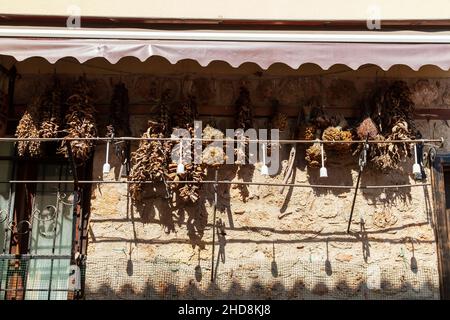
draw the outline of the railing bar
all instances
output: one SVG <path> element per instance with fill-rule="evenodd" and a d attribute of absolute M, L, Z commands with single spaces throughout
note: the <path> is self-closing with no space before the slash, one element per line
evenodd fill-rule
<path fill-rule="evenodd" d="M 334 144 L 357 144 L 366 143 L 366 140 L 338 141 L 327 141 L 318 139 L 314 140 L 292 139 L 294 140 L 284 139 L 279 140 L 263 139 L 215 139 L 191 138 L 181 138 L 176 137 L 164 138 L 128 137 L 115 137 L 114 140 L 119 141 L 182 141 L 180 140 L 189 141 L 216 142 L 265 142 L 275 144 L 277 143 L 282 144 L 287 144 L 302 143 L 309 144 L 313 143 Z M 111 141 L 111 137 L 89 137 L 67 138 L 41 138 L 37 137 L 25 138 L 1 137 L 0 142 L 34 141 L 50 142 L 51 141 Z M 444 137 L 439 138 L 441 139 L 424 139 L 392 140 L 369 140 L 367 143 L 372 144 L 378 143 L 382 144 L 387 143 L 444 143 Z"/>
<path fill-rule="evenodd" d="M 351 185 L 350 186 L 334 185 L 318 185 L 278 183 L 249 182 L 237 181 L 218 181 L 217 184 L 234 185 L 250 185 L 273 186 L 303 187 L 306 188 L 317 188 L 340 189 L 354 189 L 355 187 Z M 154 184 L 154 181 L 118 181 L 88 180 L 79 180 L 78 184 Z M 422 183 L 420 184 L 385 185 L 371 186 L 361 186 L 360 189 L 385 189 L 394 188 L 392 189 L 403 188 L 430 186 L 430 183 Z M 13 183 L 11 184 L 20 183 L 73 183 L 73 180 L 64 180 L 60 181 L 56 180 L 9 180 L 11 181 L 0 182 L 1 183 Z M 204 181 L 195 181 L 192 180 L 188 181 L 166 181 L 166 183 L 189 184 L 195 183 L 198 184 L 213 184 L 217 182 L 208 180 Z"/>
<path fill-rule="evenodd" d="M 21 288 L 12 288 L 8 289 L 0 289 L 0 291 L 25 291 L 25 289 Z M 75 290 L 63 289 L 52 289 L 52 291 L 69 292 L 71 292 Z M 48 291 L 48 289 L 26 289 L 26 291 Z"/>
<path fill-rule="evenodd" d="M 12 260 L 31 259 L 69 259 L 72 257 L 69 255 L 32 255 L 26 254 L 22 255 L 8 254 L 1 254 L 0 256 L 0 260 Z"/>

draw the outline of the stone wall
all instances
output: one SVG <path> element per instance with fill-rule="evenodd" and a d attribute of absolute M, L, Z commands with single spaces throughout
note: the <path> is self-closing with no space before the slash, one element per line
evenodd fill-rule
<path fill-rule="evenodd" d="M 203 185 L 200 201 L 196 204 L 170 206 L 162 186 L 147 187 L 143 201 L 135 204 L 128 198 L 126 184 L 94 184 L 91 205 L 91 228 L 88 251 L 88 264 L 86 278 L 86 298 L 200 298 L 223 297 L 246 298 L 435 298 L 439 296 L 436 247 L 432 223 L 432 192 L 430 187 L 361 190 L 357 195 L 351 235 L 346 232 L 354 189 L 293 188 L 281 195 L 278 187 L 253 185 L 243 189 L 221 184 L 218 189 L 218 217 L 225 223 L 226 236 L 216 236 L 214 266 L 217 272 L 215 285 L 210 283 L 212 245 L 213 186 Z M 316 78 L 282 78 L 261 80 L 256 76 L 244 80 L 249 87 L 256 110 L 263 116 L 268 106 L 267 93 L 276 95 L 288 114 L 295 115 L 298 104 L 309 96 L 323 93 L 324 101 L 330 113 L 342 113 L 349 117 L 358 115 L 365 92 L 373 82 L 373 78 L 340 79 L 336 77 L 320 81 Z M 167 86 L 178 92 L 173 101 L 179 98 L 186 80 L 174 77 L 168 79 L 136 75 L 122 78 L 130 90 L 132 116 L 130 120 L 133 135 L 138 136 L 145 130 L 145 125 L 154 110 L 150 101 Z M 218 79 L 204 78 L 196 79 L 194 75 L 190 80 L 199 99 L 204 121 L 213 120 L 223 129 L 234 120 L 226 111 L 236 97 L 237 89 L 243 80 L 230 78 Z M 305 168 L 304 149 L 299 148 L 300 159 L 295 170 L 295 184 L 355 185 L 357 174 L 357 158 L 350 155 L 329 159 L 327 163 L 329 178 L 320 180 L 317 170 Z M 428 99 L 421 99 L 424 95 L 416 94 L 416 108 L 450 108 L 447 89 L 450 82 L 444 79 L 434 80 L 408 79 L 411 89 L 431 92 Z M 362 174 L 362 185 L 416 184 L 411 175 L 412 159 L 406 159 L 402 170 L 384 174 L 368 169 Z M 219 169 L 219 179 L 260 182 L 281 183 L 282 174 L 266 177 L 259 175 L 259 165 L 238 167 L 227 164 Z M 119 163 L 113 158 L 111 173 L 102 178 L 105 147 L 98 145 L 95 152 L 93 179 L 119 180 Z M 416 121 L 425 138 L 448 137 L 448 126 L 444 120 L 425 120 Z M 112 87 L 106 79 L 99 77 L 100 108 L 106 108 Z M 285 146 L 281 172 L 286 167 L 287 151 Z M 257 121 L 264 128 L 267 119 L 262 116 Z M 207 180 L 213 180 L 213 172 L 209 170 Z M 208 111 L 217 115 L 208 117 Z M 450 147 L 446 140 L 444 148 Z"/>
<path fill-rule="evenodd" d="M 170 206 L 162 186 L 148 187 L 141 203 L 134 203 L 127 197 L 127 184 L 93 184 L 86 281 L 86 298 L 290 298 L 340 298 L 359 299 L 382 298 L 422 298 L 435 299 L 439 297 L 436 248 L 433 229 L 432 192 L 431 187 L 416 187 L 393 189 L 363 189 L 357 195 L 351 235 L 346 232 L 354 189 L 293 188 L 281 195 L 278 187 L 252 185 L 245 189 L 219 185 L 217 217 L 224 222 L 226 235 L 215 236 L 214 283 L 210 283 L 212 247 L 213 188 L 204 184 L 198 204 Z M 373 77 L 359 77 L 364 71 L 320 77 L 249 74 L 245 76 L 233 73 L 217 75 L 213 73 L 171 74 L 163 75 L 159 65 L 158 75 L 144 74 L 118 75 L 88 74 L 95 88 L 100 134 L 104 134 L 113 85 L 121 79 L 130 91 L 130 126 L 133 136 L 140 136 L 156 111 L 155 102 L 166 87 L 174 91 L 172 108 L 176 113 L 176 103 L 188 90 L 197 96 L 202 120 L 206 122 L 214 121 L 219 128 L 233 127 L 232 105 L 237 97 L 239 85 L 246 84 L 250 90 L 259 129 L 266 126 L 270 108 L 269 97 L 278 97 L 284 112 L 291 116 L 290 123 L 292 128 L 300 105 L 313 96 L 320 96 L 329 114 L 341 114 L 347 117 L 359 117 L 363 104 L 363 100 L 374 81 L 382 81 Z M 421 78 L 407 77 L 420 119 L 416 123 L 425 138 L 445 138 L 444 149 L 449 150 L 449 124 L 445 121 L 436 119 L 430 109 L 450 109 L 450 81 L 445 78 Z M 357 173 L 357 158 L 350 155 L 329 158 L 327 163 L 329 178 L 320 180 L 317 170 L 306 169 L 304 158 L 304 148 L 300 147 L 294 182 L 300 184 L 355 185 Z M 221 166 L 218 179 L 274 183 L 281 182 L 290 146 L 284 146 L 281 173 L 270 177 L 260 176 L 259 166 Z M 15 101 L 20 112 L 33 95 L 42 91 L 52 78 L 52 74 L 23 73 L 24 65 L 18 65 L 21 78 L 17 81 Z M 402 169 L 385 175 L 368 169 L 362 174 L 362 185 L 416 184 L 411 176 L 412 160 L 407 158 Z M 102 177 L 102 168 L 105 157 L 105 145 L 97 145 L 94 158 L 93 179 L 120 180 L 118 159 L 112 155 L 110 173 Z M 76 77 L 74 73 L 59 76 L 65 87 L 69 87 Z M 211 169 L 206 179 L 214 179 Z"/>

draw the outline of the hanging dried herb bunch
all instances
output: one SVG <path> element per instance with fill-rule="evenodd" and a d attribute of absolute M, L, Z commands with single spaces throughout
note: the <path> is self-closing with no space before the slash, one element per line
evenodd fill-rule
<path fill-rule="evenodd" d="M 331 125 L 331 121 L 330 117 L 326 114 L 324 108 L 321 106 L 316 106 L 311 109 L 310 116 L 310 122 L 318 129 L 323 130 L 330 126 Z"/>
<path fill-rule="evenodd" d="M 314 125 L 310 124 L 303 124 L 302 126 L 301 124 L 298 133 L 298 137 L 296 137 L 300 140 L 312 140 L 316 139 L 316 133 L 317 129 Z"/>
<path fill-rule="evenodd" d="M 194 160 L 194 145 L 187 141 L 183 141 L 183 151 L 182 155 L 183 163 L 185 163 L 185 172 L 182 174 L 177 174 L 176 181 L 195 181 L 190 183 L 176 184 L 179 188 L 178 191 L 180 198 L 184 201 L 190 201 L 194 204 L 199 198 L 199 193 L 201 186 L 199 182 L 203 181 L 206 175 L 205 165 L 202 163 L 198 164 L 191 161 L 191 163 L 188 163 L 187 159 Z M 178 154 L 181 143 L 173 148 L 173 154 Z M 191 135 L 194 136 L 194 126 L 189 124 L 188 129 Z M 171 165 L 172 169 L 175 166 Z"/>
<path fill-rule="evenodd" d="M 157 141 L 141 140 L 138 149 L 131 154 L 131 168 L 129 177 L 129 181 L 134 181 L 138 182 L 143 181 L 163 181 L 166 170 L 166 165 L 168 162 L 168 158 L 161 141 Z M 148 129 L 142 136 L 142 138 L 163 138 L 164 126 L 160 123 L 153 121 L 148 121 Z M 133 183 L 130 187 L 130 193 L 133 200 L 139 200 L 144 187 L 144 183 Z"/>
<path fill-rule="evenodd" d="M 381 101 L 382 104 L 381 109 L 381 118 L 382 132 L 390 134 L 392 128 L 400 121 L 406 121 L 409 125 L 411 130 L 413 129 L 414 119 L 413 121 L 414 109 L 414 104 L 411 99 L 411 92 L 405 81 L 394 81 L 387 89 Z"/>
<path fill-rule="evenodd" d="M 383 171 L 387 171 L 391 169 L 397 169 L 400 163 L 405 160 L 407 156 L 411 156 L 411 144 L 399 143 L 378 143 L 372 147 L 369 155 L 371 160 L 375 167 Z M 381 135 L 377 136 L 376 139 L 381 141 L 402 140 L 407 140 L 411 139 L 411 131 L 408 127 L 408 123 L 405 121 L 398 121 L 394 126 L 390 134 L 386 138 Z"/>
<path fill-rule="evenodd" d="M 66 123 L 64 132 L 68 133 L 64 138 L 92 138 L 97 136 L 97 129 L 95 115 L 95 109 L 93 105 L 93 100 L 91 96 L 91 89 L 85 78 L 80 78 L 75 84 L 73 88 L 73 93 L 67 100 L 68 109 L 65 116 Z M 72 151 L 73 157 L 80 162 L 88 159 L 91 155 L 94 145 L 94 141 L 90 140 L 72 140 L 70 144 Z M 65 140 L 58 151 L 67 157 L 69 156 Z"/>
<path fill-rule="evenodd" d="M 280 111 L 280 105 L 279 100 L 273 98 L 272 103 L 272 111 L 271 122 L 271 126 L 273 129 L 277 129 L 281 131 L 286 131 L 288 128 L 288 118 L 286 114 Z"/>
<path fill-rule="evenodd" d="M 184 100 L 181 104 L 175 115 L 174 123 L 176 127 L 182 128 L 186 128 L 191 125 L 193 125 L 194 120 L 198 119 L 198 113 L 197 106 L 196 97 L 192 95 L 188 95 L 187 99 Z"/>
<path fill-rule="evenodd" d="M 164 135 L 165 137 L 169 137 L 171 133 L 172 125 L 172 119 L 170 110 L 169 105 L 169 101 L 171 97 L 171 93 L 172 94 L 170 89 L 166 89 L 162 94 L 161 99 L 158 101 L 159 115 L 160 122 L 164 125 L 165 130 Z M 184 120 L 180 122 L 184 122 L 186 120 Z M 192 102 L 195 103 L 195 101 Z"/>
<path fill-rule="evenodd" d="M 0 88 L 0 137 L 4 135 L 6 133 L 7 127 L 7 123 L 8 105 L 8 97 L 6 93 L 4 93 Z"/>
<path fill-rule="evenodd" d="M 179 195 L 183 201 L 189 201 L 189 200 L 193 203 L 197 202 L 200 196 L 199 193 L 201 186 L 200 182 L 203 181 L 206 175 L 204 166 L 200 164 L 187 164 L 185 167 L 185 174 L 180 178 L 187 181 L 196 181 L 192 183 L 183 184 L 179 190 Z"/>
<path fill-rule="evenodd" d="M 32 98 L 32 99 L 23 115 L 18 124 L 15 135 L 18 138 L 39 138 L 40 134 L 39 133 L 39 111 L 42 104 L 42 98 L 39 96 Z M 18 141 L 17 146 L 18 156 L 28 156 L 35 157 L 42 155 L 41 141 L 32 141 Z"/>
<path fill-rule="evenodd" d="M 43 97 L 42 109 L 41 113 L 42 117 L 39 133 L 40 133 L 40 137 L 47 138 L 53 138 L 58 136 L 61 125 L 61 114 L 62 110 L 63 100 L 62 90 L 59 82 L 55 81 L 54 85 L 51 88 L 47 90 Z"/>
<path fill-rule="evenodd" d="M 318 168 L 321 167 L 321 156 L 322 158 L 321 151 L 321 147 L 320 143 L 315 143 L 307 149 L 305 159 L 307 163 L 308 167 L 314 168 Z M 326 153 L 324 149 L 324 161 L 326 161 Z"/>
<path fill-rule="evenodd" d="M 381 133 L 375 138 L 386 141 L 415 139 L 416 134 L 415 124 L 413 119 L 414 109 L 414 104 L 410 98 L 411 93 L 407 85 L 404 81 L 395 81 L 383 90 L 378 90 L 375 99 L 375 110 L 373 110 L 374 117 L 377 117 L 379 124 Z M 370 159 L 376 168 L 385 171 L 398 168 L 401 161 L 405 160 L 405 158 L 411 156 L 411 145 L 402 143 L 382 143 L 372 146 L 370 154 Z"/>
<path fill-rule="evenodd" d="M 187 93 L 187 98 L 179 104 L 179 109 L 173 118 L 173 122 L 176 127 L 186 129 L 189 131 L 191 136 L 194 136 L 194 122 L 198 116 L 196 97 Z M 185 165 L 185 174 L 177 174 L 177 167 L 178 163 L 173 162 L 169 162 L 167 166 L 167 171 L 165 176 L 168 181 L 191 180 L 186 177 L 191 176 L 194 167 L 190 165 Z M 165 101 L 169 100 L 170 91 L 165 90 L 161 99 L 161 122 L 171 122 L 170 112 Z M 192 147 L 187 146 L 188 141 L 183 141 L 182 158 L 186 160 L 183 163 L 187 162 L 187 159 L 192 159 Z M 167 154 L 177 154 L 178 156 L 181 146 L 181 142 L 175 145 L 170 142 L 166 146 Z M 184 194 L 192 189 L 189 186 L 185 184 L 180 185 L 176 183 L 172 183 L 168 185 L 172 191 L 180 188 L 184 188 Z"/>
<path fill-rule="evenodd" d="M 241 86 L 240 91 L 238 98 L 235 103 L 236 117 L 237 121 L 236 123 L 236 127 L 246 130 L 254 127 L 253 122 L 253 112 L 250 98 L 250 94 L 247 88 Z"/>
<path fill-rule="evenodd" d="M 114 128 L 116 135 L 121 136 L 126 136 L 130 134 L 129 123 L 129 114 L 128 110 L 129 106 L 129 99 L 128 90 L 123 82 L 118 82 L 114 87 L 110 105 L 110 115 L 111 119 L 110 123 Z"/>

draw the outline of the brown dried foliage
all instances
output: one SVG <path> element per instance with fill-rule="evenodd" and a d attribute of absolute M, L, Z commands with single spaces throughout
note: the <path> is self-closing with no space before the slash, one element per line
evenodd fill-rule
<path fill-rule="evenodd" d="M 91 89 L 85 78 L 81 78 L 74 84 L 73 93 L 67 100 L 68 109 L 65 116 L 65 128 L 64 132 L 68 134 L 64 138 L 93 138 L 97 136 L 97 128 L 95 116 L 96 111 L 93 105 L 93 100 L 91 96 Z M 70 143 L 74 159 L 80 162 L 85 161 L 90 157 L 95 144 L 93 140 L 72 140 Z M 58 152 L 63 154 L 65 157 L 69 157 L 69 155 L 65 141 L 63 141 Z"/>
<path fill-rule="evenodd" d="M 131 154 L 131 168 L 129 177 L 129 181 L 134 181 L 138 182 L 130 185 L 130 194 L 133 200 L 139 200 L 145 184 L 141 181 L 163 181 L 166 170 L 166 166 L 170 155 L 170 151 L 168 152 L 167 144 L 160 141 L 141 140 L 138 149 Z M 163 138 L 164 126 L 160 123 L 152 121 L 148 121 L 148 129 L 142 136 L 142 138 Z"/>
<path fill-rule="evenodd" d="M 29 104 L 25 112 L 19 122 L 15 133 L 15 137 L 24 139 L 29 138 L 40 138 L 39 129 L 39 109 L 42 104 L 42 98 L 39 96 L 33 98 Z M 18 156 L 26 156 L 37 157 L 42 155 L 42 150 L 41 141 L 18 141 L 17 146 Z"/>

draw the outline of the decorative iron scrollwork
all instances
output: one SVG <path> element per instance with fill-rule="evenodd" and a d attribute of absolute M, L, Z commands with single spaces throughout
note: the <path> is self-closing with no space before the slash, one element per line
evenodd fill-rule
<path fill-rule="evenodd" d="M 1 223 L 5 222 L 8 218 L 8 216 L 6 212 L 4 211 L 6 210 L 0 209 L 0 223 Z"/>
<path fill-rule="evenodd" d="M 58 201 L 65 205 L 70 206 L 74 206 L 74 205 L 79 203 L 80 199 L 79 193 L 78 191 L 74 191 L 73 194 L 73 199 L 71 202 L 66 201 L 68 200 L 70 201 L 70 199 L 71 195 L 69 194 L 63 193 L 65 192 L 58 193 L 57 198 L 58 196 Z"/>
<path fill-rule="evenodd" d="M 37 227 L 37 229 L 39 233 L 42 237 L 49 238 L 55 238 L 58 233 L 60 229 L 58 221 L 54 220 L 52 222 L 48 221 L 41 224 Z"/>
<path fill-rule="evenodd" d="M 33 219 L 34 219 L 38 220 L 42 222 L 54 220 L 55 219 L 57 214 L 57 210 L 56 206 L 52 205 L 47 205 L 42 211 L 36 208 L 33 210 L 32 215 Z M 40 217 L 42 216 L 43 218 Z"/>
<path fill-rule="evenodd" d="M 22 220 L 17 223 L 13 221 L 11 221 L 8 225 L 8 229 L 12 231 L 14 234 L 15 235 L 23 235 L 29 233 L 29 232 L 31 229 L 31 223 L 27 220 Z M 21 231 L 22 227 L 21 226 L 23 225 L 26 224 L 27 226 L 27 230 L 25 231 Z M 19 228 L 20 225 L 21 228 Z M 15 228 L 15 232 L 14 230 Z"/>

